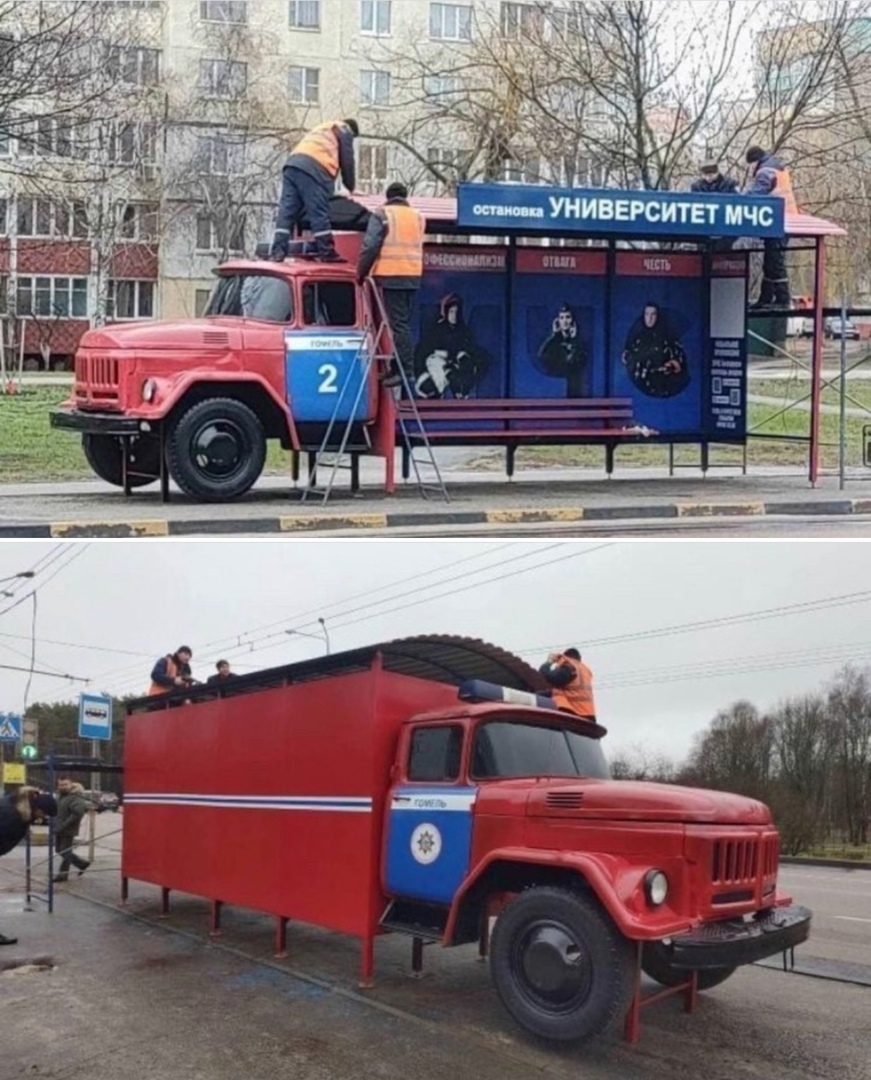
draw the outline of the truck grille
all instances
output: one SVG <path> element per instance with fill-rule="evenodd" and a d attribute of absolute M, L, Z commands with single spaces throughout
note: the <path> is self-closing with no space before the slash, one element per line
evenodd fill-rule
<path fill-rule="evenodd" d="M 78 353 L 75 363 L 75 396 L 78 403 L 84 405 L 105 405 L 119 402 L 120 371 L 119 360 L 112 357 Z"/>
<path fill-rule="evenodd" d="M 776 877 L 779 855 L 779 841 L 775 835 L 749 838 L 715 840 L 712 849 L 712 884 L 717 885 L 730 885 L 754 883 L 760 876 L 764 879 Z"/>
<path fill-rule="evenodd" d="M 556 791 L 547 793 L 545 804 L 548 808 L 555 809 L 575 809 L 581 807 L 583 800 L 583 792 L 562 792 Z"/>

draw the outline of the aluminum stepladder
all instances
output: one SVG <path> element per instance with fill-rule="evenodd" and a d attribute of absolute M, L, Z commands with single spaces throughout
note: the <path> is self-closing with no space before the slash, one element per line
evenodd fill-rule
<path fill-rule="evenodd" d="M 369 380 L 374 369 L 378 378 L 382 371 L 394 370 L 400 373 L 404 400 L 397 403 L 396 414 L 402 445 L 412 466 L 418 489 L 424 499 L 435 493 L 448 503 L 450 499 L 415 400 L 413 388 L 396 352 L 382 294 L 372 278 L 368 278 L 365 286 L 378 314 L 378 327 L 374 326 L 368 309 L 364 322 L 362 343 L 342 385 L 321 444 L 310 463 L 306 487 L 301 501 L 318 494 L 325 504 L 330 498 L 339 470 L 353 468 L 353 451 L 350 455 L 351 462 L 345 462 L 359 406 L 370 386 Z M 342 422 L 339 418 L 358 370 L 359 381 L 338 447 L 334 445 L 334 436 Z M 325 486 L 319 489 L 316 484 L 318 466 L 329 468 L 329 476 Z M 428 482 L 421 472 L 425 469 L 432 469 L 433 479 Z M 424 455 L 423 460 L 415 456 L 415 443 Z"/>

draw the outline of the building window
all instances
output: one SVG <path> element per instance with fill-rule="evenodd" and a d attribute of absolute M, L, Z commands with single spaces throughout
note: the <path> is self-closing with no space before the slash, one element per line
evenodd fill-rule
<path fill-rule="evenodd" d="M 388 149 L 386 145 L 360 144 L 358 152 L 358 177 L 361 185 L 369 189 L 371 194 L 381 189 L 386 185 L 388 178 Z"/>
<path fill-rule="evenodd" d="M 212 292 L 210 289 L 196 289 L 195 294 L 195 317 L 200 318 L 204 316 L 208 307 Z"/>
<path fill-rule="evenodd" d="M 88 229 L 86 205 L 82 202 L 54 202 L 48 198 L 30 197 L 19 197 L 17 205 L 17 234 L 22 237 L 70 237 L 78 239 L 87 239 Z"/>
<path fill-rule="evenodd" d="M 196 250 L 200 252 L 244 251 L 245 241 L 244 242 L 245 224 L 244 219 L 234 222 L 229 227 L 225 220 L 215 220 L 210 214 L 201 214 L 197 216 L 196 229 Z"/>
<path fill-rule="evenodd" d="M 108 283 L 107 318 L 117 320 L 154 319 L 154 291 L 155 285 L 153 281 L 131 280 L 113 280 Z"/>
<path fill-rule="evenodd" d="M 503 164 L 502 180 L 512 183 L 538 184 L 542 183 L 542 166 L 541 159 L 537 155 L 520 153 L 515 152 L 510 159 Z"/>
<path fill-rule="evenodd" d="M 247 22 L 247 0 L 201 0 L 200 7 L 200 19 L 204 21 L 243 24 Z"/>
<path fill-rule="evenodd" d="M 361 0 L 361 29 L 363 33 L 381 36 L 389 36 L 391 32 L 391 0 Z"/>
<path fill-rule="evenodd" d="M 8 199 L 5 197 L 0 197 L 0 236 L 4 236 L 7 235 L 8 212 Z"/>
<path fill-rule="evenodd" d="M 289 101 L 294 104 L 317 104 L 319 100 L 319 69 L 293 66 L 290 70 L 289 77 Z"/>
<path fill-rule="evenodd" d="M 470 41 L 472 36 L 472 7 L 467 5 L 430 3 L 430 38 L 438 40 Z"/>
<path fill-rule="evenodd" d="M 390 98 L 391 76 L 389 72 L 369 70 L 364 70 L 360 72 L 361 80 L 361 103 L 365 106 L 384 107 L 389 105 Z"/>
<path fill-rule="evenodd" d="M 200 75 L 199 84 L 201 92 L 208 97 L 214 98 L 235 99 L 243 97 L 247 88 L 247 63 L 217 59 L 202 59 L 200 63 Z"/>
<path fill-rule="evenodd" d="M 88 318 L 87 278 L 53 277 L 18 277 L 17 283 L 17 310 L 20 315 L 27 316 L 66 318 Z"/>
<path fill-rule="evenodd" d="M 76 122 L 70 117 L 59 117 L 45 116 L 23 123 L 18 136 L 19 152 L 22 157 L 45 156 L 72 157 L 76 149 Z"/>
<path fill-rule="evenodd" d="M 202 136 L 197 139 L 197 171 L 202 175 L 220 176 L 237 175 L 241 171 L 242 155 L 242 146 L 221 135 Z"/>
<path fill-rule="evenodd" d="M 8 277 L 0 274 L 0 316 L 8 314 Z"/>
<path fill-rule="evenodd" d="M 544 9 L 536 5 L 527 3 L 503 2 L 500 9 L 501 27 L 502 33 L 505 37 L 514 38 L 531 35 L 539 35 L 544 25 Z"/>
<path fill-rule="evenodd" d="M 160 50 L 141 47 L 110 46 L 108 52 L 107 72 L 112 79 L 131 85 L 146 86 L 156 86 L 159 81 Z"/>
<path fill-rule="evenodd" d="M 434 105 L 445 105 L 462 92 L 462 81 L 458 76 L 435 75 L 424 78 L 424 90 L 427 102 Z"/>
<path fill-rule="evenodd" d="M 152 241 L 157 239 L 158 233 L 158 205 L 154 203 L 129 203 L 124 207 L 120 224 L 120 235 L 122 239 L 133 241 Z"/>
<path fill-rule="evenodd" d="M 289 0 L 289 26 L 293 29 L 320 30 L 320 0 Z"/>
<path fill-rule="evenodd" d="M 156 163 L 157 130 L 154 122 L 113 124 L 109 130 L 108 149 L 109 161 L 114 164 L 127 165 L 139 164 L 148 165 Z"/>
<path fill-rule="evenodd" d="M 11 151 L 11 139 L 8 131 L 4 130 L 0 130 L 0 157 L 10 156 Z"/>

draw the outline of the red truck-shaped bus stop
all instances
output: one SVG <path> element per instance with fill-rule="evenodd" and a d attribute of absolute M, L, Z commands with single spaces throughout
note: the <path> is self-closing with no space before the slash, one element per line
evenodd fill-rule
<path fill-rule="evenodd" d="M 296 257 L 281 263 L 236 259 L 217 268 L 218 283 L 205 319 L 106 326 L 86 333 L 77 354 L 73 397 L 51 417 L 55 426 L 81 433 L 85 455 L 98 476 L 129 491 L 160 480 L 165 498 L 170 477 L 194 499 L 219 501 L 237 498 L 253 487 L 264 467 L 267 442 L 274 439 L 293 452 L 293 478 L 298 480 L 300 454 L 309 454 L 311 476 L 318 458 L 346 443 L 357 487 L 360 457 L 372 454 L 385 460 L 385 490 L 393 492 L 396 446 L 408 455 L 421 444 L 505 447 L 510 476 L 517 447 L 532 444 L 603 445 L 610 474 L 617 446 L 638 441 L 700 444 L 703 470 L 711 445 L 746 443 L 748 330 L 758 313 L 749 314 L 749 251 L 722 251 L 722 238 L 789 236 L 794 248 L 810 244 L 815 258 L 813 392 L 807 439 L 811 483 L 818 479 L 825 238 L 843 233 L 830 222 L 801 214 L 784 217 L 782 200 L 620 191 L 569 192 L 525 185 L 462 185 L 457 199 L 412 199 L 428 220 L 425 272 L 414 319 L 416 342 L 412 408 L 379 383 L 391 350 L 372 282 L 355 283 L 359 233 L 336 237 L 347 265 L 323 265 Z M 361 199 L 372 209 L 380 199 Z"/>
<path fill-rule="evenodd" d="M 240 677 L 223 687 L 205 686 L 129 704 L 125 740 L 125 821 L 122 868 L 124 899 L 130 878 L 161 886 L 165 912 L 173 889 L 210 899 L 215 932 L 224 903 L 254 909 L 275 918 L 277 952 L 285 952 L 288 920 L 306 922 L 361 939 L 361 984 L 372 984 L 376 936 L 392 932 L 412 937 L 414 966 L 419 969 L 424 943 L 475 944 L 489 957 L 493 984 L 507 1011 L 530 1033 L 556 1040 L 586 1040 L 624 1019 L 628 1038 L 638 1038 L 642 970 L 693 1006 L 696 992 L 722 983 L 738 966 L 788 949 L 807 938 L 811 915 L 777 890 L 779 836 L 765 805 L 721 792 L 611 780 L 601 744 L 606 729 L 553 709 L 542 676 L 518 657 L 475 639 L 431 636 L 400 640 Z"/>

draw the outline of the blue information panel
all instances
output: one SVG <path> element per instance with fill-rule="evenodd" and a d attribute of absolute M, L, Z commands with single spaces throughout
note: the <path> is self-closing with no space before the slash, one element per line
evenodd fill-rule
<path fill-rule="evenodd" d="M 22 740 L 23 717 L 19 714 L 5 713 L 0 713 L 0 743 L 16 743 Z"/>
<path fill-rule="evenodd" d="M 498 228 L 504 232 L 582 233 L 588 235 L 632 236 L 745 237 L 783 237 L 785 233 L 785 202 L 778 197 L 590 189 L 567 189 L 520 185 L 475 183 L 459 185 L 457 212 L 459 226 L 467 228 Z"/>
<path fill-rule="evenodd" d="M 112 735 L 112 701 L 109 696 L 83 693 L 80 697 L 78 734 L 80 738 L 96 740 L 110 740 Z"/>
<path fill-rule="evenodd" d="M 366 362 L 362 332 L 322 331 L 286 331 L 285 336 L 287 394 L 292 413 L 296 422 L 328 422 L 335 416 L 340 421 L 354 420 L 365 421 L 373 419 L 375 402 L 369 387 L 361 388 Z"/>

